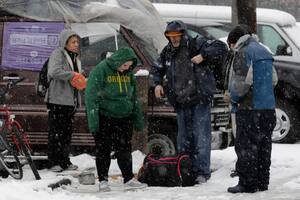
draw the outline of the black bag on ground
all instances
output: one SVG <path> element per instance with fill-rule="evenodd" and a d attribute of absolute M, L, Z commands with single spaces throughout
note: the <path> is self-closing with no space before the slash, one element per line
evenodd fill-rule
<path fill-rule="evenodd" d="M 47 76 L 48 70 L 48 66 L 49 58 L 48 58 L 43 65 L 43 66 L 40 72 L 39 73 L 36 89 L 37 95 L 41 97 L 45 97 L 47 90 L 49 86 L 49 82 Z"/>
<path fill-rule="evenodd" d="M 146 183 L 150 186 L 164 186 L 168 187 L 181 186 L 193 186 L 195 181 L 194 177 L 192 174 L 192 163 L 188 155 L 182 154 L 175 156 L 168 156 L 162 157 L 152 154 L 148 154 L 144 160 L 143 165 L 139 171 L 138 176 L 138 180 L 141 182 Z"/>

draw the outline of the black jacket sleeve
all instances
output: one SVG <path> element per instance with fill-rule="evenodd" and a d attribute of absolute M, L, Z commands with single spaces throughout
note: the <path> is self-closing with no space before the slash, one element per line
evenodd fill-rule
<path fill-rule="evenodd" d="M 163 50 L 159 57 L 154 64 L 151 69 L 150 76 L 152 83 L 151 85 L 154 87 L 158 85 L 162 85 L 163 78 L 166 73 L 166 68 L 163 61 L 164 61 L 164 50 Z"/>
<path fill-rule="evenodd" d="M 227 54 L 228 50 L 228 49 L 227 45 L 223 42 L 219 40 L 209 40 L 205 38 L 197 38 L 196 43 L 197 46 L 197 50 L 207 62 L 214 62 L 222 60 L 223 61 Z"/>

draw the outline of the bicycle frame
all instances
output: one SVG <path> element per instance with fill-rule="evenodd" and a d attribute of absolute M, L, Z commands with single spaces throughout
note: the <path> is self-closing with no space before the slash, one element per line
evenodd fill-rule
<path fill-rule="evenodd" d="M 24 79 L 25 78 L 13 77 L 3 77 L 4 80 L 8 80 L 9 81 L 6 86 L 6 87 L 0 94 L 0 103 L 3 107 L 0 107 L 0 115 L 2 112 L 2 116 L 4 116 L 4 121 L 2 118 L 1 121 L 2 123 L 0 128 L 0 132 L 1 136 L 7 140 L 9 135 L 11 137 L 11 141 L 15 146 L 16 150 L 22 155 L 24 155 L 29 164 L 36 179 L 37 180 L 41 179 L 41 178 L 35 165 L 31 156 L 31 152 L 32 150 L 30 145 L 28 136 L 18 121 L 15 120 L 15 115 L 11 113 L 7 105 L 4 104 L 5 96 L 13 86 L 14 86 L 19 82 L 23 81 Z"/>
<path fill-rule="evenodd" d="M 14 125 L 20 130 L 22 134 L 22 138 L 25 144 L 29 150 L 32 150 L 30 145 L 28 136 L 24 131 L 19 122 L 15 120 L 15 115 L 11 113 L 7 105 L 3 105 L 5 106 L 0 107 L 0 116 L 4 116 L 4 120 L 2 119 L 0 119 L 3 123 L 4 122 L 0 128 L 0 134 L 5 133 L 10 135 L 12 141 L 16 147 L 17 151 L 20 151 L 21 149 L 21 148 L 18 141 L 17 140 L 16 136 L 13 134 L 12 125 Z"/>

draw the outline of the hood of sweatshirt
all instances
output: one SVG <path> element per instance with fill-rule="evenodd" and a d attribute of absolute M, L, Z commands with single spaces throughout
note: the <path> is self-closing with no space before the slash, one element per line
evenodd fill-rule
<path fill-rule="evenodd" d="M 106 61 L 109 67 L 112 69 L 117 71 L 118 68 L 123 64 L 128 61 L 133 61 L 133 63 L 130 69 L 128 70 L 133 70 L 136 66 L 137 62 L 137 58 L 134 52 L 131 48 L 125 47 L 126 48 L 121 48 L 113 53 L 110 57 L 106 59 Z"/>
<path fill-rule="evenodd" d="M 64 49 L 66 45 L 67 40 L 72 36 L 76 36 L 80 38 L 78 34 L 74 31 L 70 29 L 65 29 L 60 33 L 59 38 L 59 48 L 60 48 Z"/>

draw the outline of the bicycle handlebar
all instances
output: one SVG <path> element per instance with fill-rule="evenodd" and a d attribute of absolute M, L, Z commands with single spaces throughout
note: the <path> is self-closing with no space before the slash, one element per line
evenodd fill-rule
<path fill-rule="evenodd" d="M 2 101 L 2 100 L 11 88 L 24 80 L 25 80 L 25 77 L 13 76 L 5 76 L 4 75 L 3 80 L 8 80 L 8 83 L 7 83 L 5 88 L 2 92 L 0 89 L 0 101 Z"/>

